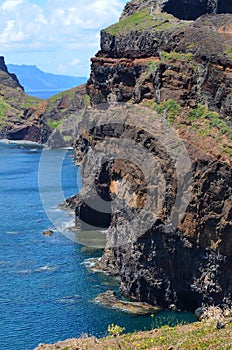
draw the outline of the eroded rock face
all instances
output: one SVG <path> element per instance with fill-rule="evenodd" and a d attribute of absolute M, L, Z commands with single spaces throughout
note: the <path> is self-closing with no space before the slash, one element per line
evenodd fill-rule
<path fill-rule="evenodd" d="M 17 87 L 23 90 L 24 90 L 20 83 L 19 83 L 18 79 L 16 75 L 12 73 L 9 73 L 7 67 L 5 63 L 5 60 L 3 56 L 0 56 L 0 71 L 2 72 L 1 75 L 0 79 L 0 83 L 10 87 L 17 88 Z"/>
<path fill-rule="evenodd" d="M 102 269 L 117 275 L 121 278 L 121 290 L 124 295 L 166 308 L 193 310 L 203 305 L 230 305 L 232 293 L 232 189 L 232 174 L 230 166 L 200 149 L 200 140 L 196 146 L 183 140 L 191 163 L 191 195 L 185 211 L 177 210 L 180 216 L 176 227 L 167 228 L 170 213 L 178 214 L 174 209 L 179 186 L 176 161 L 170 156 L 171 152 L 166 152 L 167 145 L 173 147 L 174 139 L 170 137 L 165 140 L 165 148 L 160 140 L 164 140 L 164 136 L 157 137 L 146 131 L 149 127 L 142 107 L 138 105 L 130 106 L 120 111 L 120 106 L 115 104 L 99 110 L 88 111 L 79 126 L 79 137 L 76 142 L 76 159 L 80 161 L 84 156 L 83 186 L 76 212 L 80 220 L 89 218 L 89 224 L 94 225 L 91 212 L 87 212 L 86 203 L 97 201 L 96 190 L 100 198 L 105 198 L 110 206 L 111 221 L 107 236 L 107 246 L 101 261 Z M 149 171 L 150 177 L 143 177 L 145 163 L 142 163 L 142 170 L 134 165 L 133 158 L 137 143 L 148 152 L 147 157 L 150 155 L 156 159 L 162 171 L 159 183 L 163 180 L 164 197 L 162 205 L 148 210 L 151 215 L 141 214 L 147 203 L 153 203 L 155 197 L 148 185 L 155 173 L 155 164 Z M 113 143 L 116 156 L 103 166 L 110 155 L 105 150 L 110 139 Z M 116 148 L 127 140 L 132 143 L 131 149 L 125 148 L 124 159 Z M 81 210 L 85 207 L 85 218 L 82 217 Z M 104 210 L 97 204 L 100 212 Z M 144 156 L 137 154 L 136 159 Z"/>
<path fill-rule="evenodd" d="M 232 13 L 232 6 L 229 1 L 223 0 L 154 0 L 134 0 L 127 3 L 122 14 L 121 19 L 123 19 L 145 8 L 152 8 L 154 12 L 166 12 L 171 14 L 180 19 L 187 20 L 194 20 L 201 16 L 205 14 L 211 14 Z"/>
<path fill-rule="evenodd" d="M 102 31 L 101 42 L 101 51 L 92 59 L 91 74 L 87 86 L 87 90 L 93 104 L 105 102 L 109 100 L 124 102 L 131 100 L 137 103 L 145 99 L 153 99 L 159 103 L 172 97 L 183 106 L 195 107 L 200 103 L 205 104 L 208 108 L 231 118 L 231 74 L 232 64 L 231 57 L 228 53 L 232 43 L 231 35 L 232 21 L 232 15 L 224 15 L 208 16 L 200 18 L 194 22 L 180 25 L 174 20 L 167 29 L 154 31 L 150 30 L 133 31 L 120 35 L 113 35 L 106 30 Z"/>
<path fill-rule="evenodd" d="M 101 32 L 101 50 L 92 60 L 91 75 L 87 85 L 87 90 L 93 107 L 86 112 L 79 126 L 78 137 L 75 143 L 76 161 L 81 162 L 84 158 L 83 189 L 77 200 L 76 216 L 92 225 L 96 219 L 85 203 L 98 203 L 98 196 L 107 202 L 105 208 L 102 203 L 95 209 L 103 212 L 108 209 L 110 213 L 110 225 L 107 232 L 107 244 L 101 262 L 102 269 L 120 276 L 122 293 L 138 300 L 173 309 L 193 310 L 203 305 L 230 305 L 232 301 L 232 210 L 232 183 L 231 160 L 220 150 L 225 134 L 220 140 L 220 144 L 214 145 L 215 135 L 200 137 L 198 131 L 206 132 L 200 120 L 194 125 L 190 111 L 196 111 L 199 106 L 219 113 L 227 130 L 231 128 L 231 73 L 232 66 L 231 53 L 232 41 L 231 36 L 232 18 L 230 14 L 205 15 L 192 22 L 183 21 L 165 13 L 155 20 L 149 12 L 153 2 L 133 1 L 127 5 L 123 15 L 124 21 L 127 15 L 142 10 L 142 21 L 134 24 L 122 22 Z M 144 110 L 143 104 L 154 106 L 170 99 L 175 100 L 183 110 L 175 124 L 177 140 L 173 134 L 167 134 L 167 114 L 164 110 L 160 119 L 151 109 Z M 215 8 L 206 2 L 187 1 L 188 11 L 193 5 L 195 12 L 207 5 L 207 12 L 215 12 Z M 186 162 L 179 162 L 179 145 L 183 145 L 187 153 Z M 172 11 L 185 10 L 185 3 L 176 1 L 182 7 L 172 7 Z M 217 11 L 224 11 L 225 2 L 217 2 Z M 183 198 L 180 205 L 176 207 L 180 187 Z M 187 184 L 190 173 L 192 187 L 190 198 Z M 162 199 L 154 194 L 161 188 L 164 192 Z M 178 171 L 178 163 L 183 165 L 183 178 Z M 161 1 L 160 7 L 168 6 L 172 1 Z M 184 172 L 188 159 L 191 164 L 191 170 Z M 128 25 L 130 30 L 126 31 L 124 25 Z M 130 101 L 125 107 L 120 104 Z M 124 153 L 119 152 L 124 144 Z M 152 207 L 155 197 L 156 207 Z M 222 127 L 216 122 L 218 130 Z"/>

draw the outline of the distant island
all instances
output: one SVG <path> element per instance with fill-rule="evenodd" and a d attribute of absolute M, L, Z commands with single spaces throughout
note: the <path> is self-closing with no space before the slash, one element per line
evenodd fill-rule
<path fill-rule="evenodd" d="M 44 72 L 34 65 L 22 65 L 8 64 L 7 67 L 10 73 L 15 73 L 20 83 L 24 88 L 27 93 L 37 96 L 39 94 L 35 94 L 35 92 L 44 91 L 50 91 L 48 90 L 59 91 L 66 90 L 77 86 L 86 83 L 88 77 L 77 77 L 73 76 L 61 75 L 49 73 Z"/>

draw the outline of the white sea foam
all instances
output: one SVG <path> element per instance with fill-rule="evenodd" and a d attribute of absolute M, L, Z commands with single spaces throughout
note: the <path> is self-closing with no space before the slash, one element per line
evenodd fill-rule
<path fill-rule="evenodd" d="M 62 298 L 57 300 L 58 303 L 77 303 L 81 300 L 81 296 L 77 295 L 72 295 L 74 296 L 65 296 Z"/>
<path fill-rule="evenodd" d="M 44 265 L 46 266 L 42 266 L 36 269 L 35 268 L 35 272 L 52 271 L 56 271 L 57 269 L 57 267 L 55 266 Z"/>
<path fill-rule="evenodd" d="M 80 264 L 87 266 L 85 267 L 89 267 L 90 268 L 95 266 L 97 261 L 99 261 L 102 259 L 100 258 L 90 258 L 85 260 Z"/>

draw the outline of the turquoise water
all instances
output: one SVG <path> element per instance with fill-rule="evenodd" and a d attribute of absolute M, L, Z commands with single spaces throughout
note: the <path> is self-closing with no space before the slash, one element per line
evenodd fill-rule
<path fill-rule="evenodd" d="M 141 329 L 149 329 L 151 325 L 158 326 L 167 323 L 174 324 L 182 320 L 193 321 L 193 316 L 188 313 L 179 313 L 161 312 L 153 318 L 126 314 L 120 311 L 112 310 L 93 303 L 92 299 L 100 293 L 109 289 L 113 289 L 118 292 L 118 285 L 112 278 L 99 274 L 91 273 L 83 263 L 94 255 L 101 255 L 100 251 L 89 251 L 59 232 L 55 232 L 51 237 L 43 236 L 42 231 L 53 226 L 47 215 L 58 222 L 63 222 L 64 228 L 72 224 L 74 217 L 68 212 L 59 210 L 58 206 L 60 198 L 57 194 L 57 187 L 50 185 L 46 187 L 47 198 L 51 198 L 51 207 L 46 208 L 46 213 L 41 201 L 38 184 L 38 175 L 42 151 L 31 146 L 25 148 L 14 145 L 8 145 L 0 144 L 0 210 L 1 214 L 0 229 L 0 306 L 1 313 L 0 322 L 0 349 L 17 350 L 32 349 L 41 342 L 51 343 L 56 341 L 79 336 L 85 333 L 91 335 L 102 336 L 106 334 L 107 324 L 114 323 L 123 326 L 128 332 Z M 78 178 L 77 169 L 72 162 L 71 151 L 51 150 L 46 153 L 45 161 L 47 178 L 55 181 L 55 177 L 53 161 L 57 160 L 62 166 L 61 176 L 62 188 L 65 196 L 74 195 L 78 190 Z"/>

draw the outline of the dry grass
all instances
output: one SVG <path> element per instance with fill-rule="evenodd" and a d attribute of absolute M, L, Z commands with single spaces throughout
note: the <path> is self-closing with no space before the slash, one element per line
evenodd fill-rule
<path fill-rule="evenodd" d="M 114 350 L 118 349 L 129 350 L 139 349 L 143 350 L 148 349 L 156 350 L 161 349 L 169 350 L 180 349 L 194 350 L 201 349 L 215 349 L 228 350 L 232 348 L 232 323 L 227 324 L 225 328 L 219 330 L 216 327 L 216 321 L 202 321 L 182 326 L 172 327 L 164 327 L 145 332 L 138 332 L 115 337 L 107 337 L 102 339 L 98 339 L 93 337 L 89 338 L 72 339 L 57 343 L 53 345 L 41 345 L 35 350 L 78 350 Z"/>

